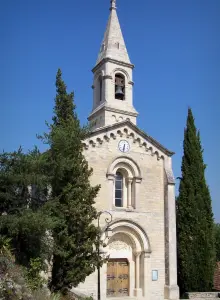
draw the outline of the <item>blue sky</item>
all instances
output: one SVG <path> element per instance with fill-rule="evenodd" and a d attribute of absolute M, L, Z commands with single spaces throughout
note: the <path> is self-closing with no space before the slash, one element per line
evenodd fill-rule
<path fill-rule="evenodd" d="M 172 158 L 176 178 L 181 175 L 180 171 L 182 152 L 183 131 L 186 122 L 187 108 L 191 105 L 196 121 L 196 126 L 200 129 L 205 161 L 207 165 L 206 175 L 213 201 L 213 209 L 216 221 L 220 222 L 220 157 L 219 153 L 220 145 L 220 16 L 220 0 L 137 0 L 117 0 L 118 14 L 131 61 L 135 64 L 134 77 L 134 106 L 139 111 L 138 126 L 177 154 Z M 109 0 L 19 0 L 2 0 L 0 4 L 0 35 L 1 39 L 0 54 L 0 85 L 1 89 L 0 100 L 1 104 L 0 117 L 0 150 L 12 151 L 21 145 L 25 151 L 38 144 L 41 150 L 46 149 L 36 138 L 36 134 L 46 130 L 45 121 L 51 121 L 55 92 L 55 75 L 59 66 L 62 70 L 64 79 L 70 91 L 74 89 L 78 115 L 84 124 L 92 107 L 92 74 L 91 70 L 95 63 L 108 18 Z"/>

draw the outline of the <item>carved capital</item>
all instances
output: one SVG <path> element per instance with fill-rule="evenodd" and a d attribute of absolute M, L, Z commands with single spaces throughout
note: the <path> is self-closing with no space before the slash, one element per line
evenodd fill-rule
<path fill-rule="evenodd" d="M 113 174 L 107 174 L 106 176 L 108 180 L 110 180 L 114 181 L 115 179 L 115 175 Z"/>
<path fill-rule="evenodd" d="M 141 183 L 142 182 L 142 178 L 140 177 L 135 177 L 135 183 Z"/>
<path fill-rule="evenodd" d="M 149 251 L 145 251 L 144 254 L 144 258 L 149 258 L 147 259 L 151 258 L 151 253 Z"/>
<path fill-rule="evenodd" d="M 142 254 L 142 251 L 135 251 L 134 254 L 137 258 L 138 257 Z"/>
<path fill-rule="evenodd" d="M 130 184 L 133 182 L 133 178 L 129 177 L 128 179 L 127 177 L 127 183 Z"/>
<path fill-rule="evenodd" d="M 106 75 L 102 77 L 104 81 L 105 80 L 108 79 L 112 79 L 114 78 L 110 75 Z"/>

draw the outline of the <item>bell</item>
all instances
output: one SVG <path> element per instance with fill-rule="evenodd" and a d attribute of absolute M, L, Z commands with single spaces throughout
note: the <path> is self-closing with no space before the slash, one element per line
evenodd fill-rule
<path fill-rule="evenodd" d="M 124 95 L 123 91 L 121 86 L 117 85 L 115 94 L 116 98 L 123 99 Z"/>

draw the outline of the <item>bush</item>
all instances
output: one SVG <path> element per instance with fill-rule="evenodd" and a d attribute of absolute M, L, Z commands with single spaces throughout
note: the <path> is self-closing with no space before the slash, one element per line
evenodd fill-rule
<path fill-rule="evenodd" d="M 17 299 L 26 300 L 33 300 L 33 298 L 30 290 L 26 284 L 25 279 L 23 275 L 23 269 L 15 264 L 14 263 L 13 261 L 7 258 L 1 256 L 0 261 L 0 267 L 1 271 L 3 265 L 3 271 L 1 272 L 0 281 L 0 299 L 9 300 L 19 300 Z"/>
<path fill-rule="evenodd" d="M 28 285 L 31 290 L 37 290 L 43 287 L 43 286 L 46 282 L 46 281 L 40 274 L 40 273 L 42 269 L 42 262 L 40 258 L 35 258 L 37 259 L 31 259 L 30 262 L 30 266 L 27 272 L 26 276 Z"/>
<path fill-rule="evenodd" d="M 0 235 L 0 300 L 61 300 L 60 294 L 52 294 L 51 296 L 49 291 L 46 287 L 42 287 L 45 281 L 40 275 L 40 271 L 42 270 L 42 262 L 40 258 L 35 259 L 31 259 L 29 269 L 22 267 L 15 263 L 15 259 L 11 253 L 10 243 L 10 239 L 7 238 Z"/>

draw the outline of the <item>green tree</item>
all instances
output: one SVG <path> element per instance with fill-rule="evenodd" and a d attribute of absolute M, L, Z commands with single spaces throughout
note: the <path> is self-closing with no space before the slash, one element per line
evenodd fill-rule
<path fill-rule="evenodd" d="M 66 90 L 66 86 L 63 80 L 62 79 L 62 73 L 60 69 L 58 69 L 56 77 L 56 90 L 57 94 L 56 94 L 54 111 L 53 122 L 54 126 L 58 126 L 59 125 L 69 123 L 67 122 L 74 118 L 80 130 L 79 122 L 75 113 L 75 105 L 73 101 L 74 97 L 74 93 L 72 92 L 68 94 Z"/>
<path fill-rule="evenodd" d="M 178 283 L 180 287 L 181 294 L 188 292 L 197 291 L 199 292 L 212 290 L 213 282 L 213 277 L 215 265 L 215 252 L 213 222 L 213 217 L 210 193 L 205 178 L 205 165 L 203 159 L 203 151 L 201 146 L 200 135 L 195 126 L 192 110 L 189 107 L 186 127 L 184 133 L 183 154 L 181 172 L 182 170 L 182 176 L 180 180 L 179 195 L 177 202 L 177 228 L 178 250 Z"/>
<path fill-rule="evenodd" d="M 216 224 L 215 225 L 215 240 L 216 256 L 216 261 L 219 262 L 220 262 L 220 224 L 218 223 Z"/>
<path fill-rule="evenodd" d="M 61 70 L 59 68 L 56 78 L 56 93 L 54 112 L 53 123 L 50 127 L 49 133 L 44 135 L 45 142 L 49 144 L 49 149 L 47 153 L 51 166 L 51 175 L 52 173 L 51 185 L 52 191 L 50 199 L 51 211 L 56 221 L 56 226 L 53 232 L 54 247 L 52 277 L 50 285 L 52 291 L 60 291 L 65 294 L 71 286 L 77 286 L 79 283 L 84 281 L 86 277 L 94 271 L 99 261 L 97 253 L 94 249 L 99 231 L 94 225 L 94 221 L 97 217 L 97 212 L 94 206 L 94 200 L 100 188 L 99 186 L 92 187 L 89 180 L 92 173 L 83 154 L 83 146 L 82 142 L 86 137 L 88 133 L 87 128 L 81 127 L 75 110 L 74 97 L 73 93 L 67 93 L 65 84 L 62 78 Z"/>
<path fill-rule="evenodd" d="M 47 165 L 44 156 L 36 149 L 25 154 L 20 149 L 11 153 L 4 152 L 0 154 L 0 234 L 10 238 L 12 250 L 16 258 L 16 262 L 25 266 L 29 266 L 31 258 L 36 258 L 41 257 L 42 261 L 49 256 L 48 252 L 49 248 L 46 236 L 46 231 L 52 228 L 52 220 L 43 209 L 47 199 L 47 183 L 49 182 L 46 173 Z"/>

